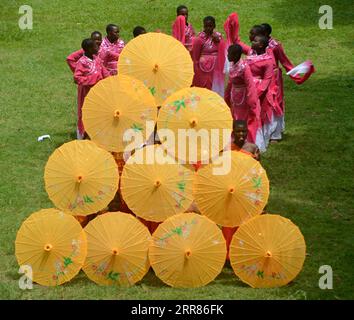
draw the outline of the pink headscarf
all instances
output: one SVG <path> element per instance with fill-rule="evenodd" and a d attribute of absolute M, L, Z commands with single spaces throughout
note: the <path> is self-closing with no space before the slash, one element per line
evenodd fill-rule
<path fill-rule="evenodd" d="M 239 24 L 238 17 L 237 13 L 231 13 L 228 17 L 226 21 L 225 20 L 224 28 L 227 38 L 227 47 L 228 47 L 233 44 L 239 43 L 240 42 L 239 31 Z"/>
<path fill-rule="evenodd" d="M 173 24 L 172 29 L 172 33 L 173 37 L 180 41 L 184 46 L 185 42 L 185 30 L 186 24 L 185 17 L 181 15 L 179 16 L 178 16 Z"/>

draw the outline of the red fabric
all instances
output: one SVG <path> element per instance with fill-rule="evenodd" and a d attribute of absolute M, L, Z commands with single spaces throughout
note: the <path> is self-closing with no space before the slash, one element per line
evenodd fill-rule
<path fill-rule="evenodd" d="M 78 60 L 84 55 L 84 51 L 85 50 L 81 49 L 70 54 L 66 59 L 66 61 L 69 67 L 74 74 L 75 70 Z"/>
<path fill-rule="evenodd" d="M 242 48 L 243 54 L 248 55 L 252 52 L 252 50 L 251 46 L 250 46 L 246 44 L 241 41 L 240 41 L 236 44 L 239 44 Z"/>
<path fill-rule="evenodd" d="M 141 221 L 148 229 L 151 234 L 153 234 L 157 228 L 162 222 L 158 222 L 148 221 L 142 218 L 138 217 L 139 221 Z"/>
<path fill-rule="evenodd" d="M 184 16 L 177 16 L 176 20 L 175 21 L 172 26 L 172 35 L 185 46 L 187 50 L 191 53 L 193 47 L 193 43 L 195 35 L 195 32 L 191 23 L 186 24 L 186 21 Z"/>
<path fill-rule="evenodd" d="M 227 47 L 226 43 L 224 39 L 221 39 L 219 44 L 218 47 L 218 52 L 215 69 L 214 73 L 212 90 L 215 92 L 219 93 L 220 96 L 224 97 L 224 91 L 225 79 L 224 70 L 226 58 L 225 52 L 226 52 Z"/>
<path fill-rule="evenodd" d="M 229 254 L 230 244 L 232 240 L 232 238 L 235 232 L 237 231 L 238 227 L 222 227 L 222 231 L 224 238 L 226 241 L 227 254 L 226 259 L 229 260 Z"/>
<path fill-rule="evenodd" d="M 227 42 L 227 47 L 229 47 L 229 46 L 240 42 L 239 31 L 239 22 L 237 13 L 231 13 L 228 17 L 224 24 L 224 29 L 226 34 Z"/>
<path fill-rule="evenodd" d="M 173 24 L 172 29 L 172 33 L 173 37 L 177 39 L 179 41 L 184 45 L 185 45 L 185 37 L 186 21 L 184 16 L 180 15 L 181 16 L 178 16 Z"/>
<path fill-rule="evenodd" d="M 279 63 L 284 67 L 287 72 L 294 68 L 294 66 L 285 53 L 281 43 L 276 40 L 272 38 L 270 38 L 268 47 L 272 50 L 274 56 L 276 65 L 279 67 Z"/>
<path fill-rule="evenodd" d="M 117 67 L 119 56 L 123 49 L 125 45 L 124 41 L 122 39 L 118 39 L 116 42 L 112 43 L 109 41 L 107 37 L 105 37 L 102 42 L 100 47 L 99 54 L 100 59 L 103 61 L 103 65 L 104 65 L 111 75 L 115 75 L 118 73 L 117 68 Z"/>
<path fill-rule="evenodd" d="M 227 92 L 225 94 L 226 100 L 231 109 L 231 112 L 234 120 L 243 120 L 247 121 L 248 131 L 247 142 L 255 143 L 258 129 L 261 128 L 261 119 L 260 121 L 261 109 L 257 92 L 257 88 L 253 78 L 253 76 L 249 66 L 245 61 L 241 60 L 235 64 L 231 62 L 229 74 L 229 84 L 227 88 Z"/>
<path fill-rule="evenodd" d="M 201 161 L 197 161 L 197 163 L 193 164 L 192 165 L 192 166 L 195 170 L 196 173 L 202 166 L 202 162 Z"/>
<path fill-rule="evenodd" d="M 294 66 L 285 53 L 285 52 L 280 42 L 279 42 L 272 38 L 270 38 L 269 43 L 269 47 L 273 54 L 277 68 L 276 80 L 277 90 L 277 102 L 282 112 L 283 113 L 284 113 L 285 107 L 284 95 L 283 80 L 281 65 L 284 67 L 287 72 L 291 70 Z"/>
<path fill-rule="evenodd" d="M 295 76 L 290 76 L 290 78 L 296 82 L 296 84 L 300 85 L 306 81 L 308 79 L 309 79 L 313 72 L 314 74 L 315 70 L 315 69 L 313 65 L 312 64 L 308 72 L 301 77 L 300 76 L 294 77 Z"/>
<path fill-rule="evenodd" d="M 84 55 L 79 60 L 77 63 L 74 74 L 74 80 L 78 85 L 78 129 L 80 134 L 83 135 L 85 131 L 84 126 L 82 120 L 82 108 L 84 100 L 90 89 L 93 86 L 102 79 L 103 79 L 109 76 L 109 73 L 102 64 L 102 62 L 97 56 L 92 60 Z"/>

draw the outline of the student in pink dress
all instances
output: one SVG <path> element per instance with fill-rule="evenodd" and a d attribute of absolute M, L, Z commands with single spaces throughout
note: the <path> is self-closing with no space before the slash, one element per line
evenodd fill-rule
<path fill-rule="evenodd" d="M 282 139 L 282 133 L 285 128 L 284 116 L 285 110 L 284 90 L 283 81 L 282 70 L 281 65 L 288 72 L 295 67 L 294 66 L 287 56 L 281 43 L 277 40 L 271 37 L 272 27 L 267 23 L 260 24 L 263 29 L 263 33 L 269 40 L 268 48 L 272 51 L 275 61 L 277 69 L 276 82 L 278 91 L 277 92 L 277 102 L 280 107 L 279 111 L 282 112 L 274 115 L 275 126 L 276 126 L 275 130 L 270 138 L 271 142 L 276 142 Z M 290 76 L 290 78 L 298 84 L 302 83 L 301 77 L 297 76 L 297 77 Z"/>
<path fill-rule="evenodd" d="M 103 40 L 99 52 L 99 56 L 102 61 L 105 68 L 109 71 L 110 75 L 116 75 L 118 72 L 117 67 L 119 56 L 123 49 L 125 45 L 124 41 L 119 38 L 119 34 L 120 30 L 118 26 L 114 24 L 109 24 L 106 28 L 107 35 Z"/>
<path fill-rule="evenodd" d="M 84 50 L 84 54 L 77 63 L 74 74 L 74 81 L 78 86 L 78 114 L 77 139 L 83 139 L 85 134 L 84 126 L 82 120 L 82 108 L 84 100 L 90 89 L 93 86 L 102 79 L 108 77 L 110 74 L 102 64 L 102 62 L 98 56 L 97 58 L 98 49 L 98 45 L 94 40 L 90 39 L 85 39 L 82 43 L 82 49 Z"/>
<path fill-rule="evenodd" d="M 177 8 L 177 17 L 172 27 L 172 35 L 183 44 L 190 53 L 191 53 L 193 44 L 193 41 L 195 36 L 195 32 L 191 23 L 188 22 L 188 9 L 186 6 L 182 5 L 178 7 Z"/>
<path fill-rule="evenodd" d="M 228 48 L 228 59 L 230 63 L 229 78 L 229 82 L 225 94 L 225 101 L 230 107 L 232 115 L 234 120 L 243 120 L 247 122 L 248 133 L 247 140 L 248 142 L 257 144 L 261 151 L 265 151 L 265 147 L 263 137 L 261 120 L 260 115 L 261 111 L 260 102 L 258 97 L 257 88 L 250 68 L 246 61 L 241 59 L 242 47 L 235 43 Z"/>
<path fill-rule="evenodd" d="M 206 88 L 218 93 L 222 98 L 224 95 L 224 75 L 225 53 L 226 45 L 221 33 L 214 31 L 216 26 L 215 19 L 210 16 L 203 19 L 204 27 L 204 31 L 200 32 L 193 42 L 192 54 L 194 65 L 194 71 L 195 73 L 192 85 L 197 87 Z"/>
<path fill-rule="evenodd" d="M 66 59 L 68 65 L 72 72 L 74 73 L 78 60 L 83 56 L 84 52 L 83 48 L 70 54 Z M 99 31 L 95 31 L 91 33 L 91 39 L 95 41 L 97 43 L 98 47 L 100 47 L 102 40 L 102 35 Z"/>
<path fill-rule="evenodd" d="M 246 60 L 250 68 L 256 84 L 258 96 L 260 100 L 261 110 L 261 117 L 265 147 L 267 147 L 272 133 L 274 132 L 273 120 L 274 114 L 278 114 L 280 109 L 277 103 L 276 94 L 277 91 L 276 86 L 276 68 L 274 58 L 271 52 L 267 51 L 268 43 L 268 39 L 262 35 L 258 35 L 253 38 L 251 50 L 250 50 Z"/>

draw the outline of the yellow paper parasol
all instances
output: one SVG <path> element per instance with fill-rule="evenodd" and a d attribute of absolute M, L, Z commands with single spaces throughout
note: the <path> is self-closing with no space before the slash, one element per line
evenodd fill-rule
<path fill-rule="evenodd" d="M 134 77 L 144 82 L 154 96 L 159 106 L 169 95 L 178 90 L 185 87 L 189 87 L 192 83 L 194 73 L 193 68 L 193 63 L 190 55 L 187 49 L 177 40 L 171 36 L 161 33 L 147 33 L 132 40 L 126 45 L 120 55 L 118 63 L 118 69 L 120 74 L 129 75 Z"/>
<path fill-rule="evenodd" d="M 205 285 L 214 280 L 221 271 L 225 262 L 226 252 L 226 245 L 221 231 L 216 224 L 207 218 L 194 213 L 184 213 L 172 217 L 168 219 L 159 226 L 153 235 L 152 243 L 149 250 L 149 256 L 151 265 L 157 276 L 165 283 L 173 287 L 200 287 Z"/>
<path fill-rule="evenodd" d="M 301 270 L 305 259 L 306 249 L 305 240 L 298 227 L 289 220 L 278 215 L 264 214 L 266 215 L 258 216 L 241 225 L 234 235 L 230 247 L 230 259 L 232 267 L 237 276 L 244 282 L 255 288 L 264 288 L 277 287 L 285 285 L 294 279 Z"/>
<path fill-rule="evenodd" d="M 233 121 L 229 108 L 221 97 L 216 93 L 207 89 L 194 87 L 183 89 L 173 94 L 164 102 L 159 114 L 157 124 L 158 133 L 161 141 L 168 151 L 170 155 L 175 157 L 182 163 L 196 163 L 201 160 L 204 163 L 216 156 L 226 147 L 230 140 Z M 163 134 L 162 128 L 171 130 L 174 134 L 175 139 L 171 139 Z"/>
<path fill-rule="evenodd" d="M 86 228 L 84 229 L 87 235 L 88 251 L 87 256 L 83 270 L 91 280 L 99 284 L 106 285 L 130 286 L 142 279 L 149 269 L 148 250 L 151 237 L 147 228 L 132 215 L 119 212 L 110 212 L 96 218 L 88 224 Z"/>
<path fill-rule="evenodd" d="M 121 192 L 124 200 L 128 206 L 136 215 L 149 221 L 160 222 L 173 215 L 187 210 L 193 200 L 192 196 L 193 172 L 181 165 L 176 164 L 175 160 L 167 155 L 159 145 L 147 146 L 137 151 L 128 160 L 124 167 L 121 179 Z"/>
<path fill-rule="evenodd" d="M 69 142 L 56 149 L 49 159 L 46 165 L 44 177 L 46 190 L 50 198 L 56 207 L 69 213 L 76 215 L 86 215 L 94 213 L 105 208 L 114 197 L 118 188 L 118 181 L 119 177 L 117 167 L 113 157 L 110 153 L 100 148 L 93 142 L 86 140 Z"/>
<path fill-rule="evenodd" d="M 129 142 L 124 142 L 123 137 L 127 130 L 131 128 L 131 131 L 141 135 L 141 141 L 137 143 L 139 147 L 146 140 L 147 140 L 154 129 L 154 124 L 156 120 L 157 111 L 154 99 L 148 89 L 144 86 L 142 82 L 128 76 L 119 75 L 106 78 L 101 81 L 92 88 L 86 97 L 83 108 L 83 120 L 85 128 L 92 140 L 108 151 L 121 152 L 134 149 Z M 147 121 L 152 121 L 151 129 L 146 130 Z"/>
<path fill-rule="evenodd" d="M 64 213 L 56 209 L 45 209 L 32 214 L 29 218 L 26 219 L 18 231 L 15 243 L 15 252 L 17 260 L 20 266 L 28 265 L 32 270 L 33 281 L 41 285 L 48 286 L 53 286 L 61 284 L 71 280 L 80 270 L 83 265 L 86 255 L 86 237 L 78 221 L 72 216 Z"/>
<path fill-rule="evenodd" d="M 225 151 L 222 160 L 226 169 L 224 174 L 216 175 L 215 172 L 217 165 L 211 164 L 200 169 L 196 177 L 194 187 L 194 196 L 198 207 L 202 213 L 218 224 L 228 227 L 235 227 L 240 225 L 249 219 L 261 213 L 268 200 L 269 192 L 269 181 L 266 173 L 261 164 L 250 156 L 241 152 L 233 151 Z M 229 171 L 227 163 L 230 163 Z"/>

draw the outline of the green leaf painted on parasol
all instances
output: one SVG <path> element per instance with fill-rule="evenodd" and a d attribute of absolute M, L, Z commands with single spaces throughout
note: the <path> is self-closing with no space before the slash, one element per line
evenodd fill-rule
<path fill-rule="evenodd" d="M 258 188 L 257 189 L 261 187 L 262 181 L 261 177 L 256 177 L 258 178 L 253 178 L 252 181 L 254 185 L 254 188 Z"/>
<path fill-rule="evenodd" d="M 149 89 L 152 95 L 155 96 L 156 92 L 156 88 L 154 87 L 149 87 Z"/>
<path fill-rule="evenodd" d="M 132 128 L 135 132 L 139 132 L 143 131 L 143 129 L 142 125 L 138 123 L 134 123 L 132 126 Z"/>
<path fill-rule="evenodd" d="M 69 257 L 64 257 L 64 267 L 66 268 L 71 264 L 73 263 L 72 259 Z"/>

